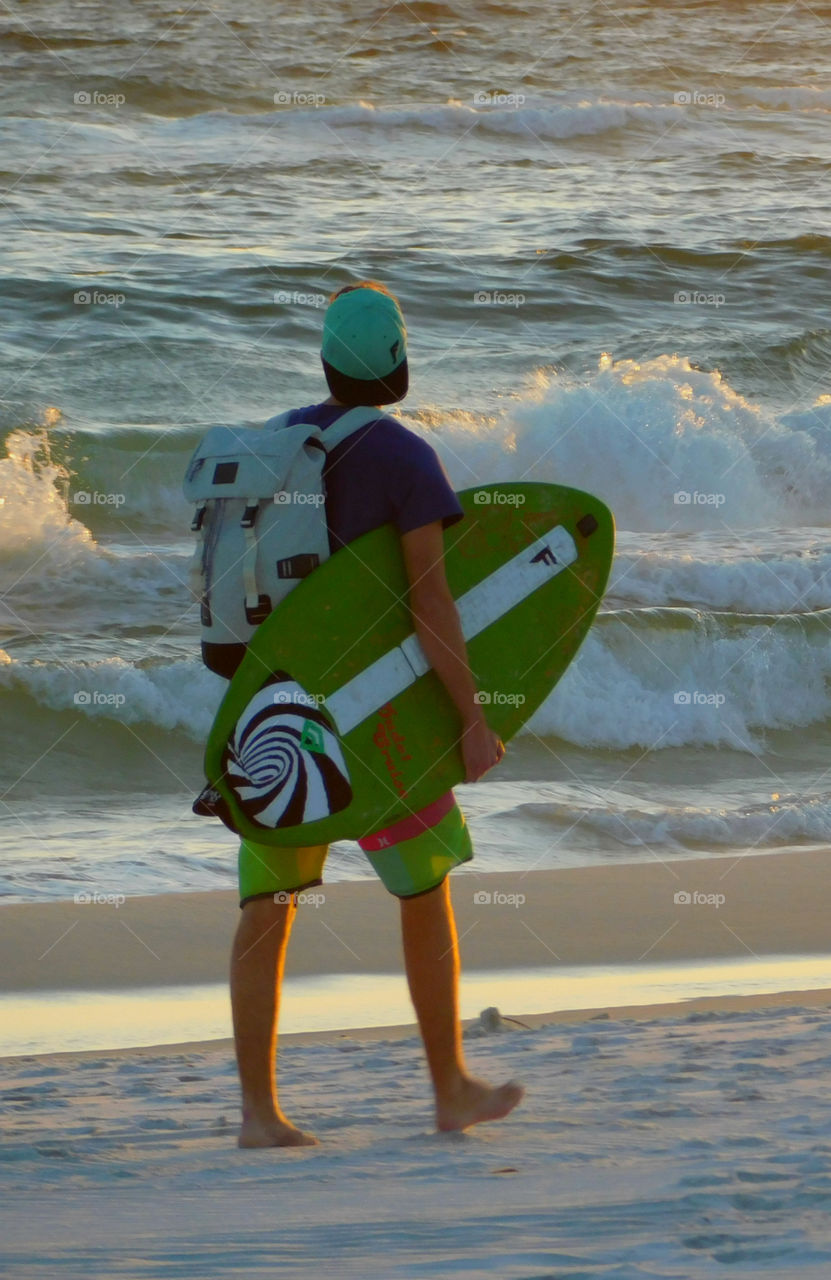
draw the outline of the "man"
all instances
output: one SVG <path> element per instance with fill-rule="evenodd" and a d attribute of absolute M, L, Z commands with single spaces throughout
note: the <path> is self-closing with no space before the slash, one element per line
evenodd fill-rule
<path fill-rule="evenodd" d="M 399 529 L 409 584 L 409 604 L 420 645 L 457 708 L 466 782 L 474 782 L 501 759 L 505 748 L 486 723 L 470 668 L 456 608 L 445 579 L 442 530 L 462 517 L 462 510 L 433 449 L 421 438 L 379 412 L 379 420 L 360 429 L 329 452 L 325 471 L 327 523 L 332 551 L 390 520 Z M 399 897 L 406 971 L 435 1092 L 436 1122 L 439 1130 L 455 1130 L 508 1115 L 524 1094 L 516 1082 L 494 1087 L 469 1075 L 464 1063 L 458 1009 L 459 956 L 447 874 L 453 867 L 472 858 L 467 827 L 451 793 L 413 819 L 386 830 L 382 849 L 371 838 L 360 842 L 388 890 Z M 279 1107 L 275 1075 L 277 1020 L 285 955 L 300 890 L 320 883 L 327 847 L 294 849 L 243 842 L 240 849 L 241 917 L 231 956 L 231 988 L 235 1041 L 242 1092 L 243 1119 L 238 1142 L 243 1147 L 316 1144 L 317 1139 L 293 1125 Z M 379 406 L 402 400 L 408 389 L 406 329 L 396 298 L 374 281 L 342 289 L 331 301 L 323 324 L 322 361 L 331 396 L 321 404 L 295 411 L 292 421 L 313 423 L 325 430 L 346 410 L 357 405 Z"/>

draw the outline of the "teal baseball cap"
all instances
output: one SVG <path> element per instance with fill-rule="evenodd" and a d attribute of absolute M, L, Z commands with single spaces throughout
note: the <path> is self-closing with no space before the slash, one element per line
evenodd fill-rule
<path fill-rule="evenodd" d="M 326 311 L 323 329 L 321 355 L 330 389 L 337 399 L 348 404 L 387 403 L 404 398 L 408 387 L 406 326 L 399 304 L 392 294 L 370 285 L 358 285 L 336 295 Z"/>

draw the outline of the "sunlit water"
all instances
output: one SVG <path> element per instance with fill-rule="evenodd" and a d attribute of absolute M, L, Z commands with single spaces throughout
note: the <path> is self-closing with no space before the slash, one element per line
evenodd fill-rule
<path fill-rule="evenodd" d="M 496 1006 L 506 1016 L 616 1006 L 679 1003 L 699 997 L 831 988 L 831 956 L 781 957 L 669 965 L 591 966 L 464 973 L 461 988 L 461 1017 L 474 1019 L 484 1008 Z M 21 997 L 0 996 L 0 1056 L 50 1052 L 91 1050 L 221 1039 L 231 1035 L 228 989 L 223 983 L 202 986 L 150 988 L 115 993 L 47 992 Z M 415 1019 L 403 976 L 351 974 L 286 979 L 280 1008 L 282 1034 L 411 1024 Z"/>

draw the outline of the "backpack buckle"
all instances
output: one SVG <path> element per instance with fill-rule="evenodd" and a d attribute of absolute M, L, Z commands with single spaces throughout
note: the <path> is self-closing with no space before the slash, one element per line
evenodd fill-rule
<path fill-rule="evenodd" d="M 251 625 L 258 625 L 265 621 L 272 611 L 271 598 L 267 595 L 259 594 L 256 605 L 250 605 L 246 598 L 245 607 L 245 614 L 247 622 Z"/>
<path fill-rule="evenodd" d="M 300 553 L 293 556 L 282 559 L 276 562 L 278 577 L 282 579 L 291 578 L 301 579 L 309 575 L 320 563 L 320 556 L 316 553 Z"/>
<path fill-rule="evenodd" d="M 204 522 L 207 506 L 207 501 L 201 501 L 196 506 L 195 512 L 190 527 L 192 532 L 197 532 L 201 531 Z"/>
<path fill-rule="evenodd" d="M 250 500 L 245 508 L 240 521 L 240 526 L 244 529 L 253 529 L 259 508 L 259 504 L 258 500 Z"/>

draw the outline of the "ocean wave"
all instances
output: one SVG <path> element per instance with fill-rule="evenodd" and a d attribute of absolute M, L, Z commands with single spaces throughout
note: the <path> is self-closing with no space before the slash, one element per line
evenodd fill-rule
<path fill-rule="evenodd" d="M 101 756 L 106 756 L 111 749 L 113 729 L 123 725 L 145 725 L 178 734 L 194 742 L 204 742 L 227 684 L 204 667 L 199 660 L 159 661 L 140 666 L 118 656 L 85 662 L 72 658 L 49 661 L 23 661 L 0 649 L 0 689 L 4 700 L 12 699 L 19 712 L 26 705 L 25 718 L 30 734 L 43 713 L 70 713 L 75 717 L 98 724 Z"/>
<path fill-rule="evenodd" d="M 457 487 L 495 479 L 560 482 L 598 494 L 611 508 L 621 529 L 645 531 L 733 530 L 805 524 L 826 525 L 829 520 L 827 496 L 831 489 L 831 433 L 821 429 L 828 405 L 785 420 L 735 392 L 719 372 L 696 369 L 685 356 L 663 355 L 640 362 L 602 356 L 595 374 L 582 377 L 539 370 L 535 385 L 491 426 L 452 424 L 432 438 Z"/>
<path fill-rule="evenodd" d="M 133 42 L 129 36 L 120 36 L 110 33 L 93 34 L 89 32 L 77 31 L 68 28 L 60 32 L 56 30 L 38 32 L 27 26 L 17 29 L 10 27 L 0 32 L 0 49 L 31 52 L 42 56 L 44 49 L 65 51 L 75 49 L 85 50 L 89 48 L 108 49 L 131 46 Z"/>
<path fill-rule="evenodd" d="M 741 95 L 745 103 L 774 110 L 783 110 L 795 112 L 812 111 L 827 112 L 831 111 L 831 90 L 818 86 L 797 85 L 776 87 L 757 87 L 744 89 Z"/>
<path fill-rule="evenodd" d="M 410 108 L 377 108 L 369 102 L 330 108 L 326 113 L 326 125 L 339 130 L 354 129 L 373 131 L 421 130 L 458 135 L 460 131 L 517 138 L 562 140 L 614 132 L 632 126 L 665 128 L 671 125 L 691 125 L 692 121 L 673 105 L 585 98 L 572 102 L 530 103 L 526 94 L 493 90 L 478 90 L 469 103 L 454 100 L 442 106 Z M 305 113 L 305 122 L 312 122 L 311 113 Z"/>
<path fill-rule="evenodd" d="M 708 614 L 686 609 L 619 610 L 599 615 L 579 654 L 551 695 L 531 719 L 524 732 L 554 736 L 587 748 L 655 750 L 683 746 L 720 746 L 756 754 L 764 749 L 765 733 L 822 724 L 831 718 L 831 611 L 797 616 Z"/>
<path fill-rule="evenodd" d="M 831 610 L 799 617 L 712 615 L 681 609 L 617 610 L 600 615 L 574 663 L 523 732 L 536 736 L 555 736 L 581 747 L 611 749 L 722 746 L 758 753 L 767 731 L 797 729 L 831 720 Z M 0 691 L 30 700 L 26 720 L 48 712 L 68 712 L 101 725 L 103 751 L 115 726 L 146 724 L 201 742 L 207 734 L 225 684 L 202 667 L 199 658 L 135 663 L 117 656 L 88 662 L 74 658 L 28 661 L 0 651 Z"/>
<path fill-rule="evenodd" d="M 767 800 L 744 805 L 658 802 L 647 805 L 631 799 L 623 802 L 604 789 L 602 796 L 586 796 L 591 789 L 584 787 L 580 795 L 575 788 L 556 784 L 552 789 L 562 793 L 558 799 L 522 801 L 511 808 L 510 818 L 544 824 L 553 832 L 566 831 L 571 845 L 578 840 L 602 845 L 610 841 L 630 849 L 660 849 L 663 856 L 681 852 L 706 853 L 721 849 L 747 849 L 757 851 L 808 842 L 827 842 L 831 837 L 831 802 L 819 796 L 808 797 L 772 790 Z"/>
<path fill-rule="evenodd" d="M 736 129 L 762 113 L 811 117 L 831 111 L 831 91 L 817 88 L 726 85 L 713 93 L 677 85 L 631 96 L 569 90 L 553 95 L 523 85 L 473 84 L 468 96 L 397 106 L 379 105 L 368 97 L 353 99 L 346 85 L 339 95 L 314 67 L 296 67 L 291 78 L 292 87 L 278 87 L 265 77 L 260 90 L 248 84 L 231 87 L 221 78 L 215 85 L 172 83 L 160 86 L 151 76 L 128 74 L 119 78 L 97 76 L 93 86 L 97 92 L 122 95 L 122 113 L 157 145 L 187 137 L 196 142 L 213 134 L 218 145 L 244 133 L 277 127 L 283 132 L 305 134 L 309 129 L 394 134 L 422 132 L 457 137 L 477 132 L 488 137 L 557 141 L 616 134 L 621 130 L 666 133 L 669 129 L 688 138 L 707 130 L 707 137 L 722 136 L 725 146 L 735 151 Z M 79 115 L 68 87 L 65 112 L 72 115 L 76 145 L 101 136 L 98 122 Z M 39 115 L 36 128 L 47 131 L 66 121 Z M 24 117 L 12 118 L 15 132 L 33 127 Z"/>
<path fill-rule="evenodd" d="M 22 634 L 60 632 L 95 633 L 100 626 L 151 627 L 159 634 L 176 630 L 195 606 L 187 578 L 192 550 L 186 508 L 179 484 L 154 485 L 154 475 L 170 464 L 158 456 L 143 477 L 145 504 L 139 517 L 135 505 L 143 490 L 125 479 L 123 452 L 109 475 L 101 472 L 101 452 L 90 474 L 80 476 L 54 455 L 59 454 L 46 428 L 20 429 L 6 436 L 6 457 L 0 460 L 0 623 Z M 179 546 L 146 541 L 157 529 L 155 519 L 164 503 L 165 522 L 171 523 L 170 510 L 181 513 Z M 110 545 L 101 540 L 101 526 L 110 530 Z M 177 461 L 173 474 L 181 473 L 185 463 Z"/>
<path fill-rule="evenodd" d="M 68 91 L 63 115 L 51 107 L 49 114 L 7 118 L 3 131 L 9 151 L 14 143 L 21 158 L 24 144 L 45 154 L 66 133 L 67 115 L 72 112 L 71 148 L 66 158 L 84 156 L 100 172 L 121 154 L 131 166 L 145 154 L 181 165 L 183 143 L 189 147 L 188 170 L 211 161 L 226 168 L 245 145 L 249 164 L 266 163 L 273 151 L 263 143 L 278 135 L 284 147 L 293 141 L 305 145 L 313 134 L 321 160 L 339 152 L 342 135 L 376 146 L 378 137 L 435 140 L 460 139 L 490 147 L 501 139 L 514 146 L 526 141 L 537 154 L 540 141 L 552 143 L 619 135 L 621 131 L 663 136 L 669 129 L 694 139 L 702 130 L 701 116 L 673 103 L 671 93 L 664 102 L 632 101 L 586 97 L 552 102 L 520 93 L 472 89 L 468 100 L 451 99 L 438 105 L 378 106 L 370 99 L 335 103 L 325 93 L 315 102 L 317 78 L 310 77 L 305 88 L 286 92 L 286 105 L 276 104 L 264 87 L 262 97 L 177 91 L 162 101 L 153 85 L 127 78 L 114 85 L 131 106 L 122 123 L 79 118 Z M 718 112 L 709 112 L 707 138 L 718 125 Z M 136 132 L 144 143 L 140 153 L 135 149 Z M 735 132 L 724 136 L 731 147 L 735 145 Z"/>
<path fill-rule="evenodd" d="M 766 536 L 760 531 L 744 538 L 701 534 L 672 539 L 624 534 L 620 538 L 607 593 L 607 600 L 654 606 L 684 604 L 745 614 L 781 614 L 806 612 L 831 608 L 831 543 L 827 529 L 816 529 L 813 547 L 805 547 L 812 534 L 803 528 L 792 538 L 793 547 L 782 546 L 789 540 L 784 531 Z"/>
<path fill-rule="evenodd" d="M 492 416 L 432 409 L 400 412 L 401 419 L 435 446 L 457 490 L 500 480 L 560 482 L 598 494 L 613 510 L 621 535 L 610 591 L 612 600 L 649 604 L 686 603 L 736 611 L 781 613 L 829 606 L 827 493 L 831 492 L 831 402 L 824 396 L 812 407 L 780 416 L 738 395 L 720 374 L 696 369 L 683 357 L 665 355 L 640 363 L 602 358 L 596 371 L 583 377 L 539 371 L 532 385 Z M 20 425 L 7 432 L 0 472 L 0 586 L 9 607 L 33 609 L 60 631 L 60 609 L 86 600 L 92 615 L 147 623 L 159 609 L 166 620 L 189 609 L 188 562 L 192 553 L 191 512 L 180 491 L 188 458 L 208 424 L 169 428 L 164 425 L 96 431 L 75 430 L 52 408 L 41 424 Z"/>
<path fill-rule="evenodd" d="M 775 338 L 766 340 L 762 337 L 751 347 L 740 339 L 732 348 L 730 362 L 734 371 L 741 371 L 750 382 L 770 382 L 774 395 L 797 388 L 813 389 L 817 384 L 818 370 L 825 370 L 831 361 L 831 329 L 823 328 L 803 329 L 789 318 L 777 327 Z M 775 254 L 766 254 L 769 268 L 773 267 Z M 807 265 L 810 261 L 809 251 L 805 250 L 802 262 Z M 826 256 L 831 256 L 831 243 L 821 251 Z M 793 425 L 796 417 L 791 414 L 783 419 Z M 750 257 L 755 258 L 754 250 Z"/>
<path fill-rule="evenodd" d="M 697 247 L 693 244 L 654 239 L 637 243 L 621 238 L 601 237 L 581 237 L 575 240 L 571 256 L 558 259 L 553 253 L 546 263 L 558 270 L 577 266 L 591 267 L 604 260 L 608 265 L 630 264 L 656 262 L 668 267 L 686 269 L 692 272 L 730 271 L 731 275 L 747 266 L 752 268 L 774 255 L 795 263 L 809 259 L 813 255 L 823 258 L 831 255 L 831 237 L 819 232 L 766 239 L 762 237 L 750 240 L 719 241 L 719 247 Z M 805 330 L 806 340 L 825 334 L 827 329 Z"/>
<path fill-rule="evenodd" d="M 685 244 L 670 239 L 584 236 L 563 222 L 553 234 L 541 218 L 528 223 L 527 234 L 544 245 L 531 250 L 517 242 L 500 254 L 490 232 L 462 257 L 443 258 L 439 246 L 421 245 L 421 267 L 412 262 L 403 266 L 409 322 L 425 333 L 454 324 L 459 335 L 476 333 L 473 342 L 505 343 L 507 318 L 538 328 L 537 347 L 573 341 L 575 321 L 582 327 L 596 320 L 614 341 L 623 342 L 628 321 L 657 305 L 668 320 L 667 333 L 698 349 L 694 330 L 706 320 L 736 360 L 751 361 L 763 386 L 797 374 L 812 388 L 829 357 L 831 331 L 816 324 L 802 327 L 831 254 L 831 239 L 820 236 L 750 242 L 711 227 Z M 97 260 L 77 260 L 43 278 L 38 263 L 4 280 L 4 295 L 10 322 L 6 337 L 37 344 L 45 326 L 64 321 L 77 342 L 98 361 L 129 368 L 137 354 L 124 344 L 125 328 L 139 332 L 148 343 L 183 341 L 182 327 L 197 358 L 219 343 L 255 341 L 288 363 L 315 360 L 324 309 L 332 290 L 344 282 L 345 271 L 326 262 L 271 264 L 222 245 L 211 258 L 193 256 L 192 232 L 179 228 L 165 236 L 164 269 L 101 271 Z M 124 238 L 125 262 L 143 258 L 135 241 L 147 232 L 133 205 L 127 202 L 103 219 L 84 222 L 86 235 Z M 785 272 L 790 285 L 767 310 L 769 321 L 749 342 L 744 325 L 758 319 L 758 291 L 778 286 Z M 216 185 L 223 196 L 239 195 L 223 164 L 198 179 Z M 741 319 L 744 337 L 734 350 L 729 332 L 722 332 L 728 316 Z M 145 186 L 145 175 L 132 169 L 116 175 L 127 186 Z M 481 290 L 521 300 L 482 305 Z M 170 185 L 164 175 L 146 175 L 147 183 Z M 391 268 L 379 259 L 369 270 L 382 274 Z"/>

